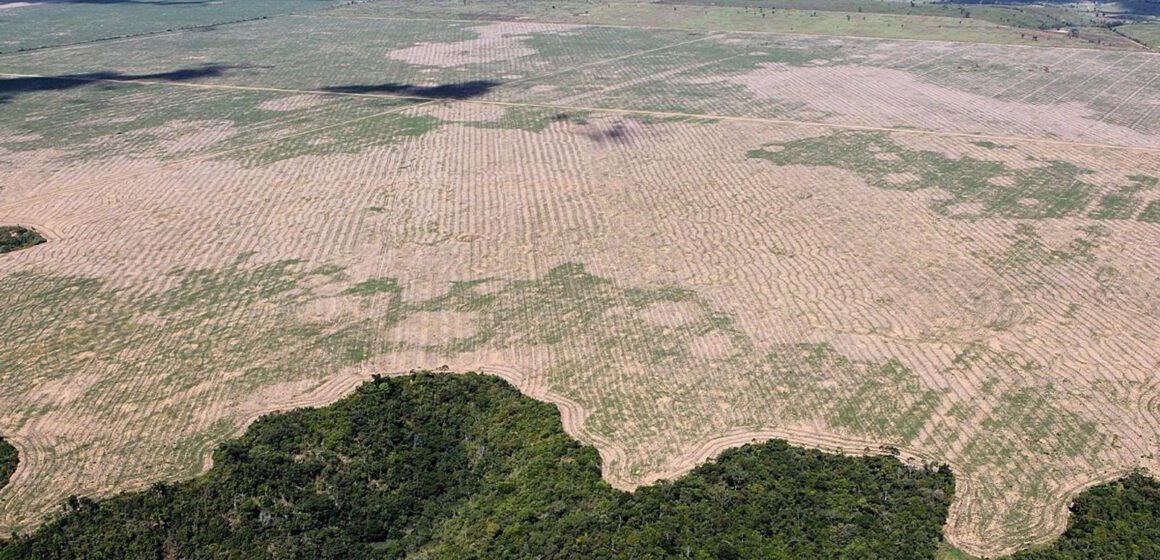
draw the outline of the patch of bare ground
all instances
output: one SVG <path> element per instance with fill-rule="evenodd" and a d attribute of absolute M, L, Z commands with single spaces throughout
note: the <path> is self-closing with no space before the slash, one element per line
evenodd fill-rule
<path fill-rule="evenodd" d="M 921 177 L 917 174 L 912 172 L 902 172 L 900 173 L 889 173 L 884 176 L 884 180 L 888 183 L 894 185 L 904 185 L 910 183 L 915 183 L 919 181 Z"/>
<path fill-rule="evenodd" d="M 990 183 L 998 186 L 1007 187 L 1012 187 L 1016 186 L 1016 182 L 1014 177 L 1010 176 L 1002 176 L 993 178 L 989 181 Z"/>
<path fill-rule="evenodd" d="M 258 105 L 259 109 L 278 112 L 293 111 L 315 107 L 323 104 L 328 100 L 325 96 L 309 94 L 296 94 L 283 97 L 271 99 L 263 102 Z"/>
<path fill-rule="evenodd" d="M 871 187 L 854 171 L 821 166 L 777 165 L 744 156 L 755 147 L 819 134 L 817 128 L 747 123 L 651 123 L 593 115 L 583 127 L 553 125 L 539 133 L 451 124 L 389 146 L 247 167 L 227 159 L 176 164 L 124 162 L 140 176 L 94 161 L 87 177 L 61 174 L 50 159 L 16 154 L 29 176 L 71 178 L 37 187 L 37 198 L 0 200 L 0 222 L 13 215 L 60 233 L 60 240 L 5 264 L 3 281 L 29 283 L 29 290 L 0 293 L 4 318 L 100 326 L 92 338 L 63 340 L 49 327 L 0 344 L 0 428 L 27 457 L 0 501 L 1 529 L 28 528 L 68 494 L 97 495 L 200 472 L 212 446 L 263 412 L 330 401 L 370 375 L 421 368 L 480 369 L 512 380 L 523 392 L 559 405 L 568 432 L 599 447 L 608 481 L 623 489 L 679 474 L 726 446 L 769 436 L 851 453 L 893 446 L 917 457 L 951 463 L 959 480 L 947 536 L 963 549 L 988 556 L 1049 538 L 1063 528 L 1065 505 L 1080 489 L 1138 465 L 1159 471 L 1150 451 L 1160 432 L 1160 385 L 1153 382 L 1160 328 L 1152 292 L 1160 273 L 1157 225 L 1129 220 L 957 220 L 930 210 L 938 189 L 916 192 Z M 1098 176 L 1160 175 L 1149 154 L 1021 143 L 1017 157 L 1081 162 Z M 466 121 L 490 118 L 468 103 L 448 108 Z M 949 141 L 923 149 L 1007 153 Z M 35 295 L 33 276 L 63 285 L 59 294 Z M 48 353 L 49 342 L 85 346 L 75 354 Z M 599 142 L 591 134 L 620 126 L 620 140 Z M 170 292 L 181 295 L 144 309 L 140 303 Z M 371 280 L 382 290 L 347 291 Z"/>
<path fill-rule="evenodd" d="M 151 135 L 158 138 L 157 146 L 167 155 L 182 154 L 203 150 L 213 146 L 239 132 L 230 121 L 209 121 L 197 122 L 171 121 L 162 126 L 141 131 L 140 135 Z"/>
<path fill-rule="evenodd" d="M 728 79 L 761 97 L 804 104 L 812 117 L 825 122 L 885 127 L 907 127 L 932 130 L 1063 139 L 1118 145 L 1154 147 L 1160 146 L 1155 136 L 1103 121 L 1085 105 L 1076 102 L 1032 103 L 1004 100 L 926 82 L 919 75 L 903 70 L 879 67 L 842 65 L 797 67 L 778 63 L 767 63 L 755 70 Z"/>
<path fill-rule="evenodd" d="M 476 322 L 477 318 L 474 314 L 461 312 L 418 312 L 404 320 L 396 327 L 387 332 L 387 338 L 419 347 L 427 347 L 448 345 L 460 340 L 471 338 L 476 332 Z"/>
<path fill-rule="evenodd" d="M 385 56 L 390 59 L 418 65 L 449 68 L 474 64 L 478 64 L 509 60 L 536 54 L 536 50 L 525 44 L 526 34 L 551 32 L 556 33 L 566 32 L 582 27 L 573 25 L 514 22 L 503 22 L 468 27 L 469 31 L 477 35 L 477 38 L 447 43 L 421 43 L 410 47 L 388 51 Z"/>
<path fill-rule="evenodd" d="M 500 120 L 504 115 L 506 108 L 498 105 L 472 105 L 460 103 L 434 103 L 406 111 L 409 114 L 419 114 L 432 116 L 446 122 L 494 122 Z"/>
<path fill-rule="evenodd" d="M 713 332 L 692 339 L 689 344 L 692 355 L 698 359 L 717 360 L 726 359 L 739 350 L 735 345 L 731 337 L 719 332 Z"/>
<path fill-rule="evenodd" d="M 697 305 L 687 302 L 660 302 L 650 305 L 639 313 L 640 317 L 651 324 L 663 327 L 678 327 L 690 324 L 702 318 L 703 310 Z"/>

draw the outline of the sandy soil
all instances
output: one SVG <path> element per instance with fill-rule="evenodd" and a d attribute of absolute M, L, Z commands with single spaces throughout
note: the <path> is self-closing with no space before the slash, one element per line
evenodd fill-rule
<path fill-rule="evenodd" d="M 303 95 L 292 95 L 280 98 L 272 99 L 259 104 L 259 108 L 271 111 L 291 111 L 318 106 L 326 102 L 326 96 L 301 94 Z"/>
<path fill-rule="evenodd" d="M 934 130 L 962 130 L 966 132 L 1019 135 L 1049 138 L 1063 138 L 1123 145 L 1156 146 L 1156 137 L 1126 127 L 1108 123 L 1086 106 L 1077 102 L 1033 103 L 1005 100 L 930 83 L 914 73 L 897 69 L 867 66 L 796 67 L 782 64 L 764 64 L 761 68 L 729 79 L 762 97 L 804 104 L 823 121 L 890 127 L 915 127 Z M 969 123 L 970 129 L 964 130 L 964 123 Z"/>
<path fill-rule="evenodd" d="M 26 453 L 3 512 L 8 526 L 28 524 L 68 492 L 98 495 L 191 471 L 183 456 L 166 457 L 172 443 L 203 433 L 234 433 L 261 412 L 333 400 L 371 373 L 424 367 L 493 368 L 533 395 L 562 405 L 570 433 L 600 447 L 609 481 L 626 488 L 679 474 L 725 447 L 772 436 L 852 452 L 891 443 L 916 456 L 952 463 L 962 482 L 948 527 L 951 541 L 973 552 L 992 553 L 1052 535 L 1066 520 L 1063 504 L 1080 489 L 1137 465 L 1153 468 L 1147 449 L 1160 430 L 1153 403 L 1157 388 L 1146 384 L 1155 365 L 1153 309 L 1133 294 L 1155 277 L 1154 225 L 1110 222 L 1095 261 L 1036 266 L 1014 277 L 999 276 L 980 255 L 1005 251 L 1014 225 L 1000 220 L 962 222 L 939 217 L 929 210 L 930 194 L 874 190 L 851 172 L 829 168 L 781 167 L 743 157 L 753 146 L 814 134 L 814 130 L 737 124 L 631 124 L 627 142 L 597 142 L 580 127 L 560 123 L 539 134 L 451 125 L 395 148 L 374 148 L 359 154 L 300 158 L 249 170 L 226 160 L 156 168 L 148 175 L 115 182 L 92 176 L 69 197 L 45 196 L 34 209 L 14 200 L 0 206 L 0 217 L 22 215 L 59 233 L 60 241 L 8 260 L 12 271 L 41 270 L 99 278 L 137 293 L 157 292 L 173 284 L 166 270 L 227 267 L 239 253 L 258 251 L 254 265 L 288 257 L 347 267 L 343 286 L 378 277 L 397 277 L 408 301 L 423 302 L 447 292 L 451 281 L 484 278 L 531 280 L 568 261 L 626 287 L 677 286 L 693 290 L 705 303 L 659 303 L 606 318 L 625 326 L 639 319 L 681 342 L 690 352 L 681 364 L 648 364 L 643 346 L 611 359 L 631 375 L 600 369 L 581 375 L 548 374 L 562 363 L 594 357 L 599 350 L 581 341 L 538 349 L 517 343 L 444 356 L 424 350 L 472 337 L 483 318 L 471 313 L 422 311 L 376 336 L 412 348 L 334 371 L 315 371 L 247 392 L 244 371 L 225 371 L 161 402 L 205 402 L 194 424 L 158 429 L 162 407 L 140 404 L 118 408 L 123 420 L 95 432 L 92 399 L 136 354 L 130 345 L 119 362 L 96 355 L 75 355 L 76 376 L 32 375 L 22 390 L 5 393 L 4 433 Z M 795 398 L 736 364 L 795 343 L 825 343 L 859 365 L 897 360 L 915 373 L 913 390 L 934 390 L 941 404 L 914 438 L 904 442 L 866 428 L 831 426 L 825 414 L 800 419 L 776 403 Z M 1059 422 L 1083 422 L 1118 440 L 1117 446 L 1096 442 L 1079 454 L 1002 462 L 980 449 L 1010 449 L 1029 444 L 1018 420 L 1000 416 L 1004 395 L 1029 390 L 1066 413 Z M 303 302 L 298 317 L 334 325 L 383 313 L 388 301 L 343 296 L 337 284 L 326 298 Z M 82 441 L 123 449 L 126 436 L 158 446 L 157 461 L 127 465 L 113 453 L 94 454 Z M 964 367 L 955 356 L 979 346 L 1041 364 L 1032 371 L 989 358 Z M 1045 245 L 1064 249 L 1082 220 L 1036 224 Z M 260 304 L 231 319 L 258 330 L 275 318 L 275 309 Z M 731 318 L 740 336 L 701 328 L 706 306 Z M 1122 295 L 1102 295 L 1094 270 L 1116 266 Z M 840 392 L 871 370 L 859 366 L 823 383 Z M 1094 388 L 1106 381 L 1122 382 L 1133 393 L 1112 403 Z M 1030 481 L 1046 488 L 1034 496 L 997 490 Z M 1056 158 L 1073 157 L 1059 148 L 1024 145 L 1020 150 Z M 967 142 L 923 142 L 898 138 L 951 154 Z M 164 390 L 159 379 L 134 381 L 143 398 Z M 373 169 L 392 169 L 371 188 L 356 178 Z M 1136 159 L 1132 169 L 1101 169 L 1111 177 L 1156 166 Z M 588 127 L 602 129 L 628 122 L 622 118 L 594 118 Z M 1027 525 L 1004 525 L 1002 516 L 1013 511 L 1030 517 Z M 105 242 L 134 232 L 132 252 Z M 611 403 L 622 403 L 629 416 L 619 421 L 607 416 Z M 207 251 L 202 232 L 226 233 Z M 143 316 L 162 337 L 172 326 Z M 972 412 L 969 419 L 952 418 L 955 404 Z M 684 385 L 714 387 L 682 397 Z M 486 287 L 483 293 L 502 293 L 505 281 Z M 201 445 L 197 468 L 203 467 L 209 441 Z M 1066 319 L 1068 301 L 1084 311 Z M 990 416 L 999 429 L 977 431 Z M 478 151 L 449 150 L 449 146 L 477 145 Z M 1043 388 L 1069 379 L 1066 391 Z M 367 206 L 382 206 L 386 213 L 367 215 Z"/>

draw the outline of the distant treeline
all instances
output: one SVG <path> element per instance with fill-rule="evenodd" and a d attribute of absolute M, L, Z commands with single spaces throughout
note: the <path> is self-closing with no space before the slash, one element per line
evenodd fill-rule
<path fill-rule="evenodd" d="M 486 558 L 913 559 L 935 557 L 952 494 L 954 478 L 947 467 L 910 467 L 891 457 L 847 457 L 794 447 L 780 440 L 730 450 L 675 482 L 664 482 L 627 494 L 601 480 L 599 456 L 564 434 L 556 408 L 523 396 L 502 380 L 485 375 L 420 374 L 401 378 L 378 378 L 331 406 L 268 416 L 256 422 L 241 439 L 224 443 L 214 454 L 215 467 L 199 478 L 100 501 L 70 497 L 61 516 L 35 532 L 0 545 L 0 559 L 276 558 L 280 559 L 417 558 Z M 1160 558 L 1160 483 L 1135 475 L 1090 490 L 1077 499 L 1069 532 L 1052 546 L 1018 554 L 1016 559 L 1097 558 Z M 0 442 L 0 474 L 4 482 L 16 462 L 15 450 Z"/>

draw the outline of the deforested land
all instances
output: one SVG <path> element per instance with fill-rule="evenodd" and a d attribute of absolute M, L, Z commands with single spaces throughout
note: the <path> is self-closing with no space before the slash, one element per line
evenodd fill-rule
<path fill-rule="evenodd" d="M 0 308 L 0 433 L 20 457 L 0 495 L 0 534 L 35 535 L 36 528 L 101 520 L 159 487 L 182 493 L 220 477 L 221 453 L 266 413 L 334 404 L 371 378 L 434 368 L 487 373 L 558 409 L 564 432 L 599 455 L 600 497 L 616 503 L 669 479 L 676 487 L 772 439 L 778 453 L 828 452 L 819 461 L 858 456 L 914 466 L 947 465 L 954 478 L 938 541 L 914 535 L 947 555 L 1076 554 L 1100 543 L 1108 557 L 1146 557 L 1160 433 L 1160 282 L 1160 61 L 1148 6 L 988 5 L 841 0 L 606 2 L 463 1 L 338 3 L 223 0 L 219 2 L 0 3 L 0 225 Z"/>

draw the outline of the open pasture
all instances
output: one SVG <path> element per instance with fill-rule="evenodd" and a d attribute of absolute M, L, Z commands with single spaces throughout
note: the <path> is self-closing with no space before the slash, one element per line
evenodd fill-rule
<path fill-rule="evenodd" d="M 332 0 L 109 0 L 91 1 L 49 0 L 4 0 L 0 5 L 0 54 L 50 47 L 74 45 L 90 42 L 189 29 L 210 28 L 216 25 L 264 18 L 276 15 L 316 10 L 340 4 Z"/>
<path fill-rule="evenodd" d="M 529 395 L 558 404 L 569 433 L 600 448 L 606 478 L 624 489 L 682 473 L 729 446 L 771 436 L 846 453 L 890 452 L 950 463 L 959 481 L 946 536 L 968 552 L 994 556 L 1059 534 L 1072 495 L 1137 466 L 1160 472 L 1153 450 L 1160 440 L 1158 368 L 1160 264 L 1160 56 L 1138 53 L 543 23 L 339 18 L 332 11 L 0 57 L 0 224 L 34 225 L 49 243 L 0 257 L 0 433 L 21 451 L 20 467 L 0 494 L 0 530 L 32 527 L 70 494 L 98 496 L 202 472 L 211 447 L 264 412 L 335 400 L 371 374 L 445 365 L 500 374 Z"/>
<path fill-rule="evenodd" d="M 1160 57 L 1150 54 L 863 39 L 595 27 L 525 22 L 396 21 L 297 16 L 230 26 L 228 30 L 147 37 L 87 48 L 84 57 L 70 51 L 48 51 L 0 59 L 0 72 L 83 81 L 113 67 L 126 76 L 108 79 L 153 83 L 182 68 L 203 73 L 180 79 L 185 88 L 224 87 L 460 99 L 581 109 L 591 108 L 817 122 L 846 126 L 894 128 L 1156 148 L 1160 146 Z"/>
<path fill-rule="evenodd" d="M 1085 48 L 1140 50 L 1142 45 L 1098 27 L 1084 27 L 1077 38 L 1056 32 L 1053 26 L 1078 19 L 1062 9 L 1036 5 L 1021 7 L 978 4 L 963 12 L 960 5 L 883 0 L 866 1 L 800 0 L 771 3 L 754 0 L 703 1 L 679 0 L 656 2 L 625 0 L 603 2 L 504 0 L 465 3 L 452 0 L 416 3 L 399 0 L 383 0 L 342 7 L 322 15 L 345 17 L 487 20 L 527 20 L 598 25 L 663 27 L 681 29 L 850 36 Z"/>

